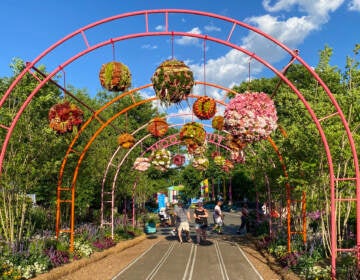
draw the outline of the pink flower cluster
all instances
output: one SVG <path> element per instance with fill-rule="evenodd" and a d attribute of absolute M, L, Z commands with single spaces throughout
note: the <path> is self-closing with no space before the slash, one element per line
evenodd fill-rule
<path fill-rule="evenodd" d="M 149 168 L 151 164 L 149 159 L 145 157 L 137 157 L 135 161 L 133 167 L 134 165 L 134 169 L 140 171 L 145 171 Z"/>
<path fill-rule="evenodd" d="M 252 92 L 248 93 L 237 94 L 228 104 L 224 114 L 225 122 L 224 126 L 227 131 L 241 141 L 247 143 L 252 143 L 264 139 L 272 133 L 277 127 L 277 115 L 275 106 L 271 98 L 265 93 Z"/>

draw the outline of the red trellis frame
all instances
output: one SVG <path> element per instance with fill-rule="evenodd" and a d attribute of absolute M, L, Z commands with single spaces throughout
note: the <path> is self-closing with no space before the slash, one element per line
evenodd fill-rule
<path fill-rule="evenodd" d="M 337 238 L 335 207 L 336 203 L 342 201 L 354 201 L 356 204 L 356 213 L 357 219 L 356 230 L 357 234 L 356 239 L 356 253 L 360 261 L 360 176 L 358 159 L 354 142 L 351 132 L 345 117 L 339 105 L 326 85 L 309 65 L 300 57 L 296 51 L 290 49 L 279 41 L 258 29 L 243 22 L 223 16 L 207 12 L 177 9 L 161 9 L 157 10 L 152 10 L 132 12 L 114 16 L 98 21 L 81 28 L 65 37 L 47 49 L 24 68 L 2 97 L 0 101 L 0 107 L 2 107 L 14 88 L 21 80 L 40 60 L 53 51 L 59 46 L 76 36 L 80 36 L 83 38 L 85 49 L 79 52 L 60 64 L 43 80 L 39 79 L 39 83 L 20 107 L 9 125 L 0 124 L 0 127 L 6 131 L 6 135 L 2 145 L 0 156 L 0 172 L 2 172 L 2 168 L 7 148 L 14 129 L 19 119 L 23 112 L 37 92 L 59 72 L 74 61 L 90 52 L 107 45 L 120 41 L 134 38 L 152 36 L 185 36 L 203 39 L 224 45 L 239 51 L 258 61 L 278 76 L 297 96 L 304 105 L 316 126 L 321 138 L 327 158 L 329 174 L 330 195 L 331 201 L 331 215 L 330 219 L 331 229 L 331 265 L 332 277 L 335 278 L 336 272 L 336 256 L 338 251 L 349 251 L 349 249 L 343 249 L 337 248 Z M 318 118 L 307 101 L 298 89 L 286 78 L 285 73 L 279 70 L 264 58 L 257 55 L 250 50 L 245 49 L 231 41 L 233 33 L 236 27 L 244 28 L 261 36 L 279 47 L 289 54 L 291 58 L 304 66 L 324 90 L 336 112 L 328 117 L 338 116 L 342 122 L 351 150 L 354 165 L 355 177 L 349 178 L 336 178 L 330 148 L 325 134 L 320 123 L 324 118 Z M 185 32 L 169 31 L 169 14 L 189 14 L 195 16 L 208 17 L 232 24 L 226 40 L 202 34 L 194 34 Z M 109 22 L 138 16 L 141 17 L 144 22 L 144 31 L 137 33 L 124 35 L 116 38 L 111 38 L 91 46 L 85 32 L 94 27 Z M 355 183 L 356 191 L 356 198 L 352 198 L 340 199 L 335 196 L 335 182 L 348 181 Z M 153 14 L 164 14 L 165 31 L 150 32 L 149 28 L 149 16 Z M 81 155 L 77 166 L 74 173 L 74 179 L 70 188 L 72 193 L 72 202 L 75 198 L 75 187 L 77 174 L 82 160 L 88 148 L 86 148 Z M 73 214 L 74 208 L 74 203 L 72 203 L 71 209 Z"/>

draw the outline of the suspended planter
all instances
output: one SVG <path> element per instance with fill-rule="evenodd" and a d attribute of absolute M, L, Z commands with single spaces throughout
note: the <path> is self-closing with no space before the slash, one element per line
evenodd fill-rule
<path fill-rule="evenodd" d="M 166 121 L 162 118 L 156 117 L 150 121 L 147 127 L 147 129 L 153 136 L 157 137 L 161 137 L 165 135 L 168 130 L 168 125 Z"/>
<path fill-rule="evenodd" d="M 196 116 L 200 119 L 203 120 L 207 120 L 211 118 L 215 115 L 216 111 L 216 103 L 214 99 L 210 97 L 206 96 L 202 96 L 195 101 L 193 105 L 193 111 Z"/>
<path fill-rule="evenodd" d="M 226 145 L 233 151 L 239 151 L 245 148 L 247 143 L 243 142 L 243 138 L 241 138 L 234 136 L 230 134 L 227 134 L 226 137 Z"/>
<path fill-rule="evenodd" d="M 181 128 L 180 133 L 180 140 L 184 142 L 186 144 L 184 145 L 193 146 L 194 149 L 198 146 L 202 146 L 204 143 L 206 139 L 206 132 L 204 129 L 202 124 L 195 122 L 189 122 L 191 123 L 187 123 Z"/>
<path fill-rule="evenodd" d="M 55 131 L 62 134 L 67 132 L 71 132 L 79 128 L 83 121 L 83 111 L 73 104 L 68 101 L 64 101 L 55 105 L 50 108 L 48 116 L 50 122 L 49 126 Z"/>
<path fill-rule="evenodd" d="M 222 169 L 226 172 L 230 172 L 234 167 L 234 165 L 231 161 L 226 159 L 223 165 L 222 164 Z"/>
<path fill-rule="evenodd" d="M 216 156 L 220 156 L 221 155 L 220 152 L 216 151 L 215 151 L 211 153 L 211 157 L 214 159 Z"/>
<path fill-rule="evenodd" d="M 133 166 L 135 170 L 141 171 L 145 171 L 150 167 L 151 163 L 149 159 L 145 157 L 140 157 L 136 158 Z"/>
<path fill-rule="evenodd" d="M 189 154 L 196 156 L 202 156 L 206 153 L 207 149 L 207 142 L 205 141 L 202 145 L 194 144 L 188 144 L 187 146 L 187 150 Z"/>
<path fill-rule="evenodd" d="M 122 62 L 117 62 L 113 61 L 102 65 L 99 75 L 100 82 L 103 88 L 108 89 L 106 90 L 118 92 L 127 90 L 131 85 L 131 74 L 129 69 L 126 65 L 121 63 Z"/>
<path fill-rule="evenodd" d="M 172 159 L 172 163 L 175 165 L 179 167 L 183 165 L 185 162 L 185 156 L 181 154 L 176 154 Z"/>
<path fill-rule="evenodd" d="M 152 152 L 151 157 L 151 162 L 153 166 L 157 169 L 161 171 L 165 171 L 170 167 L 171 161 L 171 152 L 165 149 L 160 149 Z"/>
<path fill-rule="evenodd" d="M 224 127 L 224 117 L 222 116 L 215 116 L 212 120 L 212 127 L 217 130 L 222 131 Z"/>
<path fill-rule="evenodd" d="M 223 156 L 219 155 L 217 156 L 215 156 L 214 159 L 214 163 L 219 166 L 223 166 L 225 163 L 225 158 Z"/>
<path fill-rule="evenodd" d="M 195 157 L 192 163 L 192 166 L 196 169 L 202 171 L 206 170 L 209 166 L 209 160 L 205 157 Z"/>
<path fill-rule="evenodd" d="M 167 60 L 160 64 L 160 65 L 156 70 L 151 79 L 153 86 L 155 92 L 160 101 L 167 106 L 171 105 L 171 104 L 180 102 L 189 95 L 194 84 L 193 74 L 189 67 L 184 63 L 175 59 Z"/>
<path fill-rule="evenodd" d="M 128 149 L 135 145 L 135 140 L 134 136 L 128 133 L 125 133 L 118 136 L 118 144 L 123 148 Z"/>
<path fill-rule="evenodd" d="M 277 127 L 277 115 L 275 106 L 273 101 L 267 94 L 263 93 L 251 92 L 253 93 L 247 93 L 237 94 L 228 104 L 225 110 L 224 116 L 225 120 L 224 127 L 228 132 L 244 143 L 251 143 L 267 138 Z"/>
<path fill-rule="evenodd" d="M 233 162 L 238 163 L 245 163 L 245 154 L 243 150 L 239 150 L 235 151 L 234 150 L 230 152 L 230 158 Z"/>

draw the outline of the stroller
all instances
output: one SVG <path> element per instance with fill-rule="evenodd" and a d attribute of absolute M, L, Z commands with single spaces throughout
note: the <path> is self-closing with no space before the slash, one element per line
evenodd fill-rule
<path fill-rule="evenodd" d="M 158 215 L 159 215 L 160 223 L 161 226 L 169 226 L 171 224 L 170 215 L 166 212 L 166 208 L 165 207 L 161 207 L 163 208 L 160 208 Z"/>

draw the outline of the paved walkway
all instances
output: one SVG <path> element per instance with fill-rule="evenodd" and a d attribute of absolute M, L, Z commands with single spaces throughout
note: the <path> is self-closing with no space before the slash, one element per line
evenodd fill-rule
<path fill-rule="evenodd" d="M 176 279 L 212 279 L 217 280 L 221 279 L 252 280 L 261 280 L 263 279 L 247 258 L 242 250 L 237 244 L 215 238 L 211 238 L 203 245 L 198 245 L 191 243 L 186 243 L 180 244 L 176 239 L 159 241 L 142 254 L 135 259 L 115 276 L 112 280 L 135 280 L 144 279 L 148 280 L 153 279 L 161 280 Z"/>
<path fill-rule="evenodd" d="M 158 280 L 179 279 L 196 280 L 211 279 L 218 280 L 222 279 L 227 280 L 264 280 L 248 259 L 238 244 L 229 240 L 228 236 L 236 233 L 240 217 L 236 214 L 227 213 L 225 220 L 224 235 L 219 235 L 215 233 L 209 233 L 207 241 L 199 245 L 193 243 L 179 243 L 176 237 L 170 235 L 170 228 L 160 228 L 156 234 L 163 237 L 130 263 L 117 274 L 112 280 L 135 280 L 144 279 L 149 280 L 154 279 Z M 192 226 L 191 231 L 192 240 L 195 241 L 195 232 Z"/>

